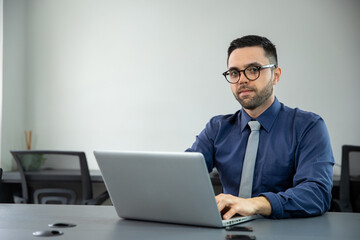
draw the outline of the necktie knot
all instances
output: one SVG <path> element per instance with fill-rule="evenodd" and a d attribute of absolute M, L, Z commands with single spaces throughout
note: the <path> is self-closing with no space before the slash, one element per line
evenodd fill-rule
<path fill-rule="evenodd" d="M 251 131 L 259 131 L 261 125 L 260 124 L 258 121 L 249 121 L 248 123 L 249 127 L 250 125 Z"/>

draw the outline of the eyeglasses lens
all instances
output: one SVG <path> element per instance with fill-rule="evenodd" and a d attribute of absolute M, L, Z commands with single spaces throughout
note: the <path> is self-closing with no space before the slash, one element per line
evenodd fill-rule
<path fill-rule="evenodd" d="M 228 82 L 233 83 L 237 83 L 239 80 L 242 73 L 241 72 L 243 72 L 243 73 L 248 80 L 255 80 L 259 77 L 260 73 L 260 68 L 255 66 L 250 66 L 245 69 L 246 70 L 241 71 L 235 70 L 229 70 L 226 74 L 225 76 Z"/>
<path fill-rule="evenodd" d="M 250 80 L 254 80 L 258 78 L 260 73 L 260 68 L 258 67 L 252 66 L 245 68 L 245 73 L 246 77 Z"/>

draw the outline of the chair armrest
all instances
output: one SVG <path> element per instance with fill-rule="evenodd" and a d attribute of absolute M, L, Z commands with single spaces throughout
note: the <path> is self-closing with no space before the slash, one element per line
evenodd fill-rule
<path fill-rule="evenodd" d="M 351 203 L 348 201 L 344 201 L 337 199 L 332 199 L 332 203 L 333 207 L 332 207 L 334 211 L 345 212 L 350 212 L 354 211 L 352 209 Z"/>
<path fill-rule="evenodd" d="M 109 195 L 107 191 L 104 192 L 97 197 L 95 198 L 84 201 L 84 204 L 87 205 L 100 205 L 106 201 L 108 198 L 109 200 Z"/>

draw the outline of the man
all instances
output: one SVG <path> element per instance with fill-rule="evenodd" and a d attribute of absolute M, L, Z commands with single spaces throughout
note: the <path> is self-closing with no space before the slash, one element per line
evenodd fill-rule
<path fill-rule="evenodd" d="M 194 145 L 186 151 L 201 152 L 204 156 L 210 173 L 214 167 L 218 170 L 224 193 L 216 196 L 216 201 L 224 219 L 228 219 L 237 214 L 245 216 L 255 214 L 259 214 L 273 218 L 284 218 L 320 215 L 326 212 L 330 207 L 334 158 L 332 152 L 328 132 L 323 119 L 316 114 L 288 107 L 279 102 L 274 93 L 273 88 L 279 82 L 281 75 L 281 70 L 278 66 L 276 48 L 267 38 L 252 35 L 233 40 L 228 50 L 228 70 L 223 74 L 228 82 L 237 101 L 242 105 L 242 109 L 233 114 L 213 117 L 207 124 L 205 129 L 197 136 Z M 252 138 L 256 139 L 255 132 L 257 131 L 257 138 L 254 150 L 248 150 L 256 153 L 252 160 L 244 160 L 246 153 L 250 158 L 251 153 L 247 153 L 248 141 L 251 130 L 249 125 L 259 124 L 260 129 L 255 130 Z M 250 194 L 247 198 L 238 193 L 246 192 L 246 188 L 250 188 Z M 252 161 L 254 166 L 249 168 Z"/>

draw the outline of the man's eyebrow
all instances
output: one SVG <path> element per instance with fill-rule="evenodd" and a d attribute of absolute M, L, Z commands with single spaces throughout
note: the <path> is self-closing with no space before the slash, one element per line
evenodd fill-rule
<path fill-rule="evenodd" d="M 250 66 L 260 66 L 264 65 L 258 62 L 252 62 L 247 64 L 246 64 L 244 68 L 242 69 L 240 69 L 236 67 L 230 67 L 229 70 L 236 70 L 238 71 L 243 70 Z"/>
<path fill-rule="evenodd" d="M 234 70 L 238 71 L 240 70 L 236 67 L 232 67 L 228 69 L 229 71 Z"/>
<path fill-rule="evenodd" d="M 250 66 L 259 66 L 264 65 L 258 62 L 253 62 L 251 63 L 250 63 L 246 65 L 245 64 L 245 68 L 249 67 Z"/>

